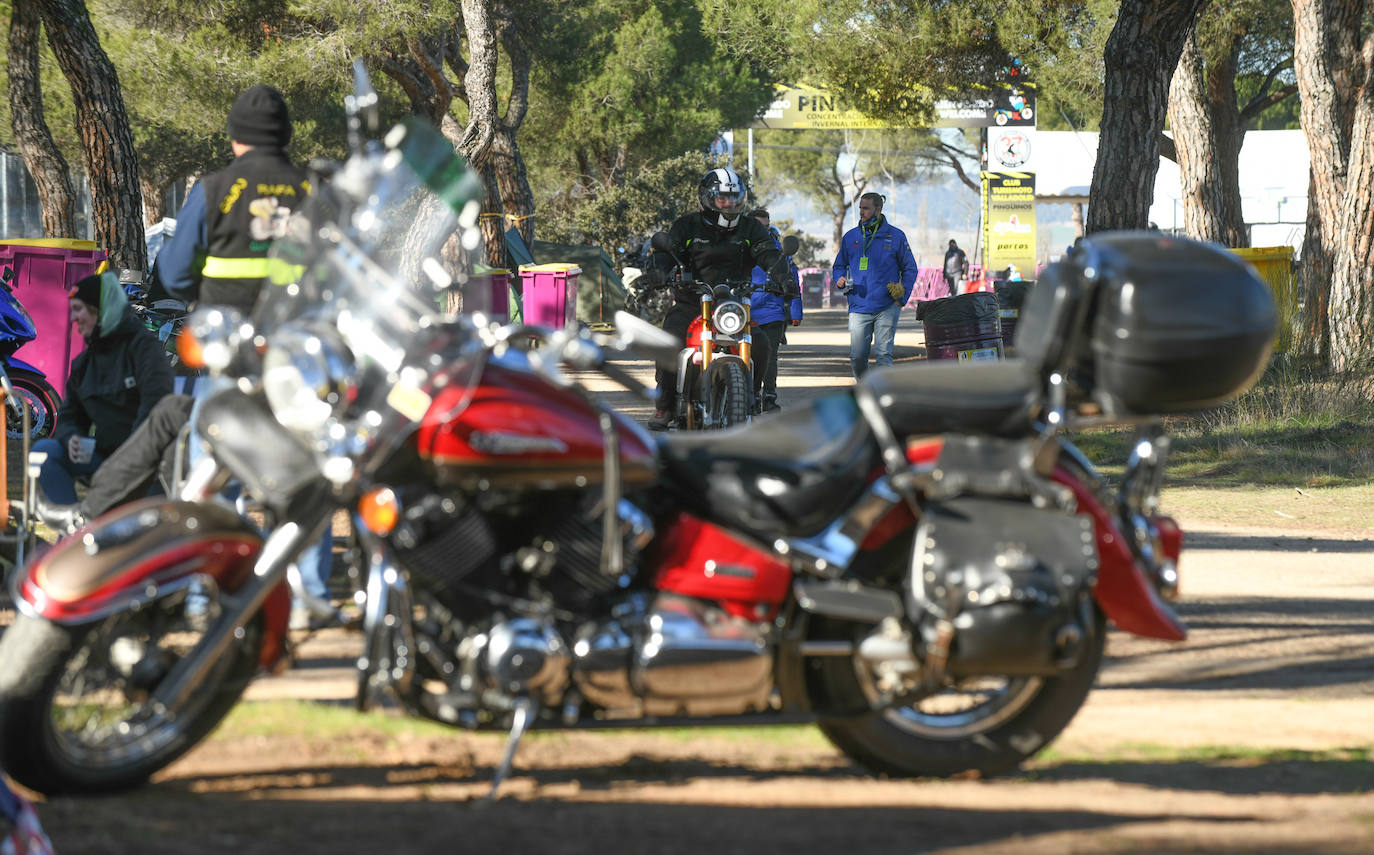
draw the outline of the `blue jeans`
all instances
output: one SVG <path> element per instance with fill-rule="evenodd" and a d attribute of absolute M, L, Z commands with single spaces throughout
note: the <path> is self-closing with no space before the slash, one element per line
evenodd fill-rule
<path fill-rule="evenodd" d="M 325 600 L 329 600 L 327 583 L 333 567 L 332 513 L 322 536 L 314 547 L 303 552 L 297 557 L 296 565 L 301 577 L 303 586 L 308 594 Z"/>
<path fill-rule="evenodd" d="M 898 319 L 902 307 L 895 303 L 884 310 L 874 313 L 850 312 L 848 316 L 848 325 L 850 336 L 850 358 L 854 378 L 859 379 L 868 369 L 871 348 L 874 360 L 878 366 L 890 366 L 893 361 L 892 356 Z"/>
<path fill-rule="evenodd" d="M 96 453 L 87 463 L 75 463 L 70 460 L 65 444 L 53 438 L 46 438 L 33 443 L 30 452 L 47 452 L 47 458 L 41 467 L 37 483 L 49 502 L 55 504 L 74 504 L 78 501 L 75 486 L 78 479 L 87 480 L 103 462 L 103 457 Z"/>

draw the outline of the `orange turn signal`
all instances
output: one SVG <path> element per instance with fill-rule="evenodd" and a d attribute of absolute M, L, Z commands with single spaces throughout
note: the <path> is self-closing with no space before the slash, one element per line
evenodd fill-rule
<path fill-rule="evenodd" d="M 201 343 L 189 329 L 184 329 L 177 337 L 177 354 L 182 364 L 190 368 L 198 370 L 205 367 L 204 355 Z"/>
<path fill-rule="evenodd" d="M 392 490 L 386 487 L 379 487 L 369 491 L 360 498 L 358 506 L 359 517 L 368 530 L 379 536 L 387 536 L 396 526 L 400 517 L 400 506 L 399 501 Z"/>

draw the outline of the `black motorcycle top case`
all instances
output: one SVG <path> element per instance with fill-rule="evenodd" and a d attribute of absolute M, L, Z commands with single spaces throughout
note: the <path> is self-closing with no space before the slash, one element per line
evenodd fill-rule
<path fill-rule="evenodd" d="M 1095 236 L 1098 283 L 1091 341 L 1093 396 L 1110 416 L 1181 413 L 1217 405 L 1249 387 L 1266 367 L 1277 328 L 1277 313 L 1271 289 L 1242 259 L 1220 247 L 1151 233 L 1135 232 Z"/>

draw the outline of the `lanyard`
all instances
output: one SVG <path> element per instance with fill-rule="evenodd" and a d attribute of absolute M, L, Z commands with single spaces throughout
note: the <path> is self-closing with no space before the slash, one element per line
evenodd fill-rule
<path fill-rule="evenodd" d="M 862 240 L 865 230 L 861 224 L 860 226 L 862 251 L 861 256 L 865 258 L 868 256 L 868 248 L 876 237 L 877 232 L 882 224 L 880 220 L 874 227 L 871 234 L 866 241 Z"/>

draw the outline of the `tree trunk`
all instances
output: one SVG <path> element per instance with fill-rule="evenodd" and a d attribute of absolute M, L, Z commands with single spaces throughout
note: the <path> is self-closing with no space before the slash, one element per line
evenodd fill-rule
<path fill-rule="evenodd" d="M 531 58 L 515 31 L 510 8 L 503 5 L 496 25 L 501 45 L 505 50 L 510 66 L 511 84 L 504 118 L 496 125 L 490 148 L 490 162 L 508 224 L 513 224 L 528 247 L 532 246 L 535 236 L 534 200 L 525 165 L 517 141 L 517 135 L 527 112 L 531 65 Z"/>
<path fill-rule="evenodd" d="M 528 181 L 526 167 L 519 151 L 514 132 L 502 124 L 494 136 L 490 152 L 490 167 L 507 223 L 514 226 L 527 246 L 531 246 L 535 238 L 535 226 L 533 194 Z"/>
<path fill-rule="evenodd" d="M 1197 14 L 1207 0 L 1124 0 L 1105 49 L 1104 104 L 1099 142 L 1090 195 L 1086 232 L 1146 227 L 1152 201 L 1170 80 Z"/>
<path fill-rule="evenodd" d="M 498 183 L 492 168 L 488 166 L 481 171 L 485 191 L 480 220 L 480 226 L 486 251 L 483 262 L 492 267 L 506 268 L 505 216 L 501 212 L 503 207 Z"/>
<path fill-rule="evenodd" d="M 1366 0 L 1293 0 L 1294 26 L 1294 71 L 1300 95 L 1300 121 L 1308 142 L 1311 159 L 1308 232 L 1304 240 L 1300 287 L 1305 297 L 1304 338 L 1298 341 L 1305 351 L 1319 355 L 1333 353 L 1334 343 L 1326 338 L 1334 333 L 1326 315 L 1332 308 L 1331 288 L 1337 255 L 1346 236 L 1340 233 L 1337 223 L 1346 189 L 1355 98 L 1367 72 L 1359 50 L 1358 32 L 1366 10 Z"/>
<path fill-rule="evenodd" d="M 106 249 L 112 267 L 146 270 L 147 256 L 139 193 L 139 170 L 117 73 L 100 45 L 83 0 L 36 0 L 54 55 L 72 90 L 76 125 L 91 186 L 93 220 L 97 242 Z"/>
<path fill-rule="evenodd" d="M 1330 360 L 1329 302 L 1331 261 L 1326 252 L 1316 192 L 1309 192 L 1305 230 L 1297 272 L 1299 292 L 1304 295 L 1293 339 L 1293 350 L 1304 355 L 1315 357 L 1324 364 Z M 1315 168 L 1309 167 L 1309 188 L 1316 185 Z"/>
<path fill-rule="evenodd" d="M 155 185 L 147 180 L 140 180 L 141 187 L 145 226 L 150 226 L 162 221 L 166 192 L 165 187 Z"/>
<path fill-rule="evenodd" d="M 1367 73 L 1356 102 L 1351 131 L 1347 186 L 1342 199 L 1335 230 L 1340 242 L 1333 259 L 1330 305 L 1331 357 L 1332 367 L 1340 371 L 1367 369 L 1374 354 L 1374 229 L 1371 224 L 1374 213 L 1374 81 Z M 1372 32 L 1365 41 L 1362 62 L 1366 69 L 1374 67 L 1374 36 Z"/>
<path fill-rule="evenodd" d="M 39 66 L 39 44 L 41 21 L 38 10 L 32 4 L 21 1 L 13 4 L 9 37 L 9 70 L 8 86 L 14 136 L 26 166 L 34 180 L 39 198 L 44 237 L 76 237 L 76 203 L 68 165 L 52 138 L 44 117 Z"/>
<path fill-rule="evenodd" d="M 1169 96 L 1168 111 L 1181 178 L 1185 234 L 1194 239 L 1215 242 L 1231 247 L 1248 247 L 1249 240 L 1242 213 L 1239 185 L 1238 158 L 1245 130 L 1241 122 L 1234 89 L 1236 44 L 1224 45 L 1211 52 L 1222 57 L 1211 64 L 1206 61 L 1194 35 L 1187 40 L 1174 74 Z"/>

